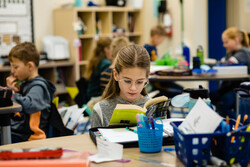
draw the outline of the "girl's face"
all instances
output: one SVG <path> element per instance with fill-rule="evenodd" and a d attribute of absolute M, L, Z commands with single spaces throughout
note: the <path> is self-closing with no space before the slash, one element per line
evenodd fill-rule
<path fill-rule="evenodd" d="M 238 41 L 239 41 L 238 38 L 233 39 L 229 38 L 228 37 L 228 36 L 224 34 L 222 35 L 223 47 L 225 47 L 227 51 L 228 52 L 232 52 L 236 50 L 237 49 Z"/>
<path fill-rule="evenodd" d="M 142 68 L 136 67 L 134 68 L 127 68 L 122 70 L 119 74 L 114 69 L 114 77 L 117 82 L 118 82 L 120 90 L 120 97 L 130 102 L 134 102 L 138 100 L 143 97 L 141 94 L 141 92 L 146 85 L 147 85 L 148 79 L 146 76 L 146 70 Z"/>

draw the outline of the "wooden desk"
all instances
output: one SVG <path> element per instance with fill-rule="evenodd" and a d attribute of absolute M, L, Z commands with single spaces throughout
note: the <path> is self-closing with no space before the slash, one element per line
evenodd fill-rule
<path fill-rule="evenodd" d="M 22 106 L 16 103 L 13 103 L 13 106 L 4 107 L 0 107 L 0 115 L 2 118 L 3 119 L 7 119 L 7 123 L 3 125 L 1 123 L 2 128 L 1 135 L 1 144 L 11 144 L 11 135 L 10 118 L 10 114 L 13 113 L 18 112 L 22 110 Z"/>
<path fill-rule="evenodd" d="M 90 138 L 89 134 L 84 134 L 82 135 L 78 135 L 62 137 L 53 138 L 40 140 L 30 141 L 0 146 L 0 150 L 6 149 L 23 148 L 47 147 L 62 147 L 63 149 L 67 149 L 79 151 L 84 151 L 89 152 L 95 154 L 97 153 L 97 149 L 95 145 Z M 106 167 L 114 166 L 117 167 L 129 167 L 133 166 L 138 167 L 151 167 L 156 166 L 158 167 L 159 165 L 139 160 L 136 160 L 140 157 L 145 159 L 149 159 L 170 164 L 172 164 L 168 166 L 175 166 L 182 167 L 184 166 L 175 155 L 175 152 L 169 153 L 164 152 L 162 151 L 158 153 L 151 154 L 141 153 L 138 148 L 125 148 L 123 152 L 123 158 L 132 160 L 128 163 L 122 163 L 114 161 L 112 162 L 107 162 L 98 164 L 94 163 L 91 163 L 91 167 L 99 166 Z"/>
<path fill-rule="evenodd" d="M 161 82 L 170 81 L 211 81 L 228 80 L 239 80 L 250 79 L 250 75 L 225 75 L 207 76 L 165 76 L 151 75 L 149 78 L 150 81 L 157 81 Z"/>
<path fill-rule="evenodd" d="M 158 167 L 159 165 L 160 164 L 156 164 L 157 162 L 161 162 L 166 163 L 165 166 L 172 167 L 176 166 L 180 167 L 184 167 L 184 166 L 181 161 L 177 158 L 175 152 L 167 153 L 162 151 L 158 153 L 148 154 L 150 153 L 141 153 L 138 148 L 125 148 L 123 151 L 123 158 L 128 159 L 132 160 L 131 161 L 127 163 L 122 163 L 114 161 L 97 164 L 95 163 L 91 163 L 91 167 L 100 167 L 98 166 L 107 167 L 113 166 L 118 167 L 129 167 L 133 166 L 138 167 Z M 97 153 L 97 149 L 95 145 L 91 140 L 89 134 L 85 134 L 81 135 L 78 135 L 54 138 L 38 140 L 12 144 L 0 146 L 0 150 L 9 149 L 25 148 L 48 147 L 61 147 L 64 149 L 68 149 L 78 151 L 91 152 L 89 153 L 95 154 Z M 138 160 L 139 158 L 148 159 L 155 161 L 155 163 L 154 162 L 147 162 L 140 160 Z M 249 162 L 248 167 L 250 167 L 250 163 Z"/>

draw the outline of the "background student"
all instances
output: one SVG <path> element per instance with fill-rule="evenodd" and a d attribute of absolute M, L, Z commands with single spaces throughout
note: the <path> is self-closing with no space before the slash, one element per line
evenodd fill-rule
<path fill-rule="evenodd" d="M 145 88 L 147 84 L 150 70 L 150 58 L 145 48 L 137 45 L 129 45 L 119 51 L 115 60 L 115 65 L 111 77 L 110 81 L 107 86 L 103 93 L 102 100 L 96 104 L 93 109 L 93 113 L 91 123 L 91 127 L 108 127 L 113 111 L 117 104 L 134 104 L 143 107 L 146 102 L 150 99 L 147 95 Z"/>
<path fill-rule="evenodd" d="M 150 33 L 150 37 L 147 43 L 145 45 L 144 43 L 144 48 L 147 50 L 150 56 L 150 60 L 153 61 L 154 61 L 158 58 L 157 47 L 158 46 L 165 40 L 167 34 L 165 29 L 164 26 L 161 25 L 157 25 L 152 28 L 151 27 Z"/>
<path fill-rule="evenodd" d="M 93 55 L 90 60 L 89 65 L 88 63 L 87 69 L 85 74 L 85 78 L 88 82 L 87 89 L 87 101 L 93 97 L 96 97 L 101 96 L 102 92 L 100 86 L 100 74 L 111 65 L 112 57 L 110 51 L 110 49 L 111 39 L 107 37 L 101 37 L 97 42 L 96 47 L 94 50 Z"/>
<path fill-rule="evenodd" d="M 144 46 L 148 52 L 150 56 L 151 61 L 155 61 L 158 58 L 157 47 L 158 46 L 164 41 L 167 35 L 167 33 L 165 27 L 161 25 L 157 25 L 150 29 L 150 37 L 148 41 Z M 160 92 L 157 96 L 165 95 L 166 96 L 170 98 L 182 93 L 183 91 L 183 87 L 179 85 L 174 82 L 168 81 L 164 82 L 153 82 L 149 85 L 153 86 L 151 91 L 156 90 L 160 90 Z"/>
<path fill-rule="evenodd" d="M 117 55 L 118 51 L 124 47 L 129 45 L 130 44 L 128 38 L 123 36 L 119 37 L 117 37 L 112 40 L 110 48 L 111 50 L 112 60 L 112 64 L 105 70 L 101 74 L 100 81 L 101 79 L 100 85 L 102 90 L 104 90 L 108 83 L 112 74 L 113 69 L 115 65 L 115 61 L 114 61 Z"/>
<path fill-rule="evenodd" d="M 15 91 L 12 100 L 22 106 L 23 112 L 15 113 L 11 120 L 12 143 L 20 142 L 22 141 L 42 139 L 46 138 L 46 134 L 48 126 L 48 118 L 50 114 L 50 110 L 51 104 L 55 90 L 55 86 L 51 83 L 43 78 L 38 74 L 38 69 L 40 58 L 39 54 L 34 44 L 29 42 L 25 42 L 15 46 L 10 52 L 8 57 L 11 65 L 11 71 L 12 75 L 6 78 L 6 82 L 7 86 Z M 21 82 L 21 85 L 18 83 Z"/>
<path fill-rule="evenodd" d="M 226 49 L 226 53 L 227 52 L 226 56 L 221 59 L 220 63 L 225 64 L 243 64 L 248 66 L 248 74 L 250 74 L 250 59 L 249 40 L 248 36 L 245 30 L 239 30 L 238 28 L 234 27 L 230 27 L 223 32 L 222 37 L 223 45 Z M 243 81 L 224 81 L 220 83 L 219 87 L 218 92 L 212 92 L 210 98 L 211 96 L 212 103 L 216 106 L 216 110 L 221 116 L 226 117 L 227 115 L 231 117 L 232 118 L 236 118 L 235 108 L 236 106 L 236 99 L 234 91 L 233 92 L 234 88 L 238 88 Z"/>

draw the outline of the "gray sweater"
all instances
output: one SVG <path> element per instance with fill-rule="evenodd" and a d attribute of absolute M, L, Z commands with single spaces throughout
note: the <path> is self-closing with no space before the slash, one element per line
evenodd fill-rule
<path fill-rule="evenodd" d="M 92 128 L 97 127 L 106 127 L 108 126 L 112 115 L 115 108 L 117 104 L 132 104 L 137 105 L 141 107 L 145 106 L 143 105 L 151 98 L 148 96 L 144 96 L 143 98 L 136 101 L 132 103 L 127 101 L 123 99 L 119 96 L 114 97 L 116 98 L 101 101 L 94 105 L 93 110 L 93 112 L 91 122 L 91 126 Z"/>

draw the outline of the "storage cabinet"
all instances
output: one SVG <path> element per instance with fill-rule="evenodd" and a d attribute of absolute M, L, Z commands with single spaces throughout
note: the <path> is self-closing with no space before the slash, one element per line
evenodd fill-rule
<path fill-rule="evenodd" d="M 86 8 L 55 9 L 53 13 L 54 21 L 54 35 L 61 36 L 65 37 L 69 42 L 70 52 L 70 57 L 71 61 L 75 62 L 75 79 L 78 80 L 82 75 L 88 62 L 92 55 L 95 46 L 96 40 L 100 37 L 107 36 L 111 38 L 122 32 L 132 43 L 143 45 L 143 29 L 142 14 L 142 10 L 138 9 L 134 9 L 123 7 L 88 7 Z M 73 24 L 78 21 L 79 18 L 83 22 L 87 29 L 80 33 L 74 30 Z M 79 52 L 79 48 L 74 44 L 77 39 L 81 42 L 81 52 Z"/>

